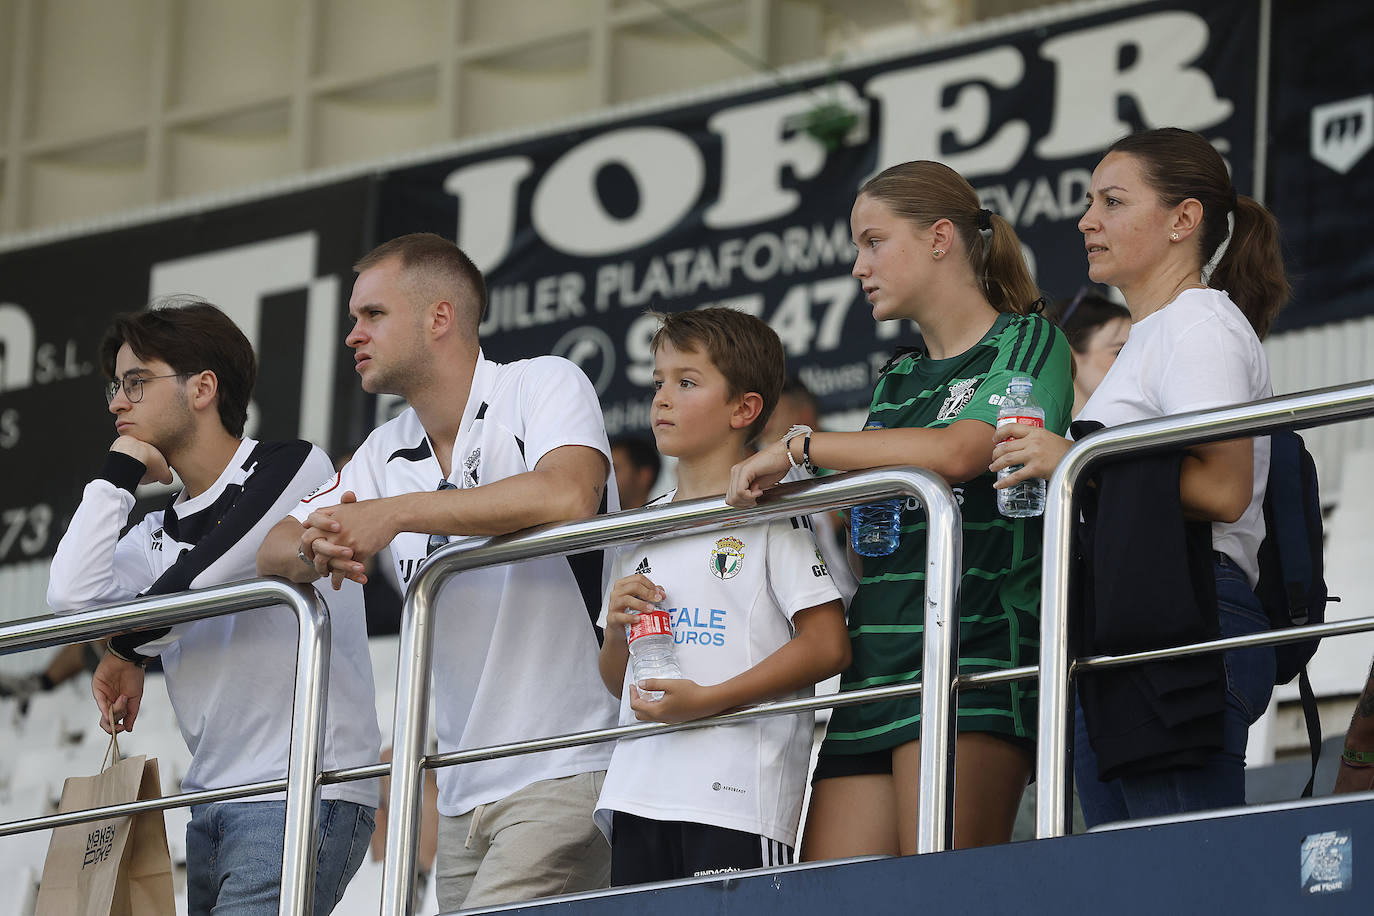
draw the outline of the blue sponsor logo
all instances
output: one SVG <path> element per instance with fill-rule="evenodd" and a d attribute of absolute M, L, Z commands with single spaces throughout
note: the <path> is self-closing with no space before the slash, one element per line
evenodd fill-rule
<path fill-rule="evenodd" d="M 725 646 L 726 619 L 726 611 L 719 609 L 685 607 L 667 608 L 671 619 L 675 644 L 682 645 Z"/>

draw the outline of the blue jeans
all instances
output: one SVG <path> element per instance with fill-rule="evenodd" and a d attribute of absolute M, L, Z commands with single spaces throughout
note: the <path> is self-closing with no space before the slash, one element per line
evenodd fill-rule
<path fill-rule="evenodd" d="M 1244 805 L 1245 754 L 1249 728 L 1266 710 L 1273 687 L 1276 662 L 1272 646 L 1228 651 L 1223 654 L 1227 688 L 1222 750 L 1211 755 L 1201 768 L 1181 768 L 1119 778 L 1105 783 L 1098 779 L 1098 763 L 1088 738 L 1081 706 L 1077 707 L 1074 750 L 1076 783 L 1086 824 L 1090 827 L 1108 822 Z M 1215 574 L 1221 636 L 1228 637 L 1268 630 L 1268 621 L 1243 572 L 1229 559 L 1219 554 Z"/>
<path fill-rule="evenodd" d="M 213 803 L 191 807 L 191 820 L 187 827 L 187 892 L 189 916 L 275 916 L 278 912 L 285 823 L 285 801 Z M 314 916 L 327 916 L 341 899 L 348 882 L 360 866 L 374 828 L 374 808 L 339 800 L 323 800 L 320 808 L 314 907 Z"/>

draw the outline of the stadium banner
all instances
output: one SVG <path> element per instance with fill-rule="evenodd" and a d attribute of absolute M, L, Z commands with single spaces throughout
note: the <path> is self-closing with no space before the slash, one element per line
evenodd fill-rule
<path fill-rule="evenodd" d="M 780 333 L 793 372 L 816 394 L 827 414 L 866 405 L 877 372 L 893 347 L 916 337 L 907 322 L 874 323 L 859 284 L 851 277 L 850 211 L 858 186 L 885 166 L 912 159 L 940 159 L 968 178 L 985 204 L 1015 225 L 1042 289 L 1051 297 L 1072 297 L 1087 280 L 1078 228 L 1091 171 L 1107 145 L 1132 129 L 1170 125 L 1197 130 L 1211 139 L 1229 160 L 1240 192 L 1253 193 L 1260 5 L 1252 0 L 1087 5 L 1038 18 L 1033 29 L 966 32 L 953 42 L 918 53 L 778 82 L 771 87 L 605 120 L 391 172 L 381 176 L 375 236 L 381 239 L 424 229 L 455 238 L 489 276 L 490 302 L 481 330 L 486 355 L 502 361 L 551 352 L 575 360 L 597 385 L 610 434 L 647 431 L 654 320 L 644 312 L 726 304 L 761 315 Z M 805 128 L 820 107 L 856 115 L 851 126 L 829 119 L 830 147 Z"/>
<path fill-rule="evenodd" d="M 0 457 L 6 485 L 0 493 L 0 565 L 51 555 L 78 502 L 84 485 L 97 474 L 116 431 L 105 398 L 98 346 L 113 314 L 142 308 L 154 298 L 187 294 L 206 299 L 224 309 L 244 331 L 258 352 L 260 371 L 247 433 L 264 438 L 306 438 L 324 445 L 357 443 L 362 435 L 362 398 L 343 339 L 352 263 L 367 246 L 363 237 L 371 180 L 361 179 L 206 212 L 0 253 Z M 43 608 L 29 608 L 16 616 L 41 613 Z"/>
<path fill-rule="evenodd" d="M 1322 2 L 1317 13 L 1308 4 L 1274 3 L 1269 159 L 1270 193 L 1266 201 L 1279 219 L 1287 261 L 1295 289 L 1293 304 L 1279 316 L 1275 331 L 1367 316 L 1374 311 L 1374 247 L 1371 243 L 1371 216 L 1374 212 L 1374 56 L 1369 53 L 1370 36 L 1374 34 L 1374 5 Z"/>

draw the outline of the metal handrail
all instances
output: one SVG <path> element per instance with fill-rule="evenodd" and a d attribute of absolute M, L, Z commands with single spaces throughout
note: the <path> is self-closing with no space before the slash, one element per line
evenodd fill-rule
<path fill-rule="evenodd" d="M 1069 565 L 1074 520 L 1073 494 L 1088 470 L 1104 459 L 1129 454 L 1172 449 L 1212 441 L 1266 433 L 1285 428 L 1303 428 L 1374 416 L 1374 380 L 1266 399 L 1230 407 L 1157 418 L 1101 430 L 1072 445 L 1048 481 L 1044 534 L 1042 577 L 1040 681 L 1038 715 L 1040 732 L 1037 747 L 1036 836 L 1040 838 L 1064 836 L 1069 823 L 1067 776 L 1070 733 L 1068 621 Z"/>
<path fill-rule="evenodd" d="M 393 916 L 413 914 L 411 887 L 414 877 L 428 708 L 435 600 L 441 586 L 452 576 L 464 571 L 546 556 L 558 556 L 673 535 L 704 528 L 737 526 L 900 496 L 920 499 L 929 519 L 922 682 L 918 851 L 925 852 L 947 848 L 952 836 L 953 732 L 955 709 L 951 701 L 958 648 L 957 598 L 962 550 L 962 519 L 947 482 L 931 472 L 915 468 L 882 468 L 781 486 L 769 491 L 758 507 L 737 510 L 716 498 L 694 500 L 541 527 L 493 539 L 466 539 L 446 546 L 430 556 L 407 590 L 401 624 L 386 849 L 380 912 Z M 478 750 L 443 756 L 445 762 L 497 756 Z M 828 706 L 836 698 L 828 697 L 812 703 Z M 604 740 L 612 730 L 604 730 L 597 736 Z"/>
<path fill-rule="evenodd" d="M 183 794 L 170 799 L 129 803 L 16 822 L 13 830 L 0 830 L 0 835 L 109 817 L 267 791 L 287 790 L 279 916 L 306 916 L 313 911 L 316 835 L 318 827 L 319 766 L 328 679 L 330 620 L 316 592 L 278 580 L 255 579 L 197 590 L 139 599 L 60 616 L 24 619 L 0 625 L 0 655 L 85 641 L 133 629 L 161 627 L 266 607 L 285 605 L 297 615 L 298 641 L 290 750 L 285 781 Z"/>

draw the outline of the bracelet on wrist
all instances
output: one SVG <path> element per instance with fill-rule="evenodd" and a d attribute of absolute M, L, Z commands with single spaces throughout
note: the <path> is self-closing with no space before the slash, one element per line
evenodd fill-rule
<path fill-rule="evenodd" d="M 127 663 L 135 665 L 141 668 L 145 668 L 150 660 L 148 657 L 142 656 L 135 652 L 128 654 L 120 651 L 116 648 L 112 639 L 106 646 L 106 652 L 118 659 Z"/>
<path fill-rule="evenodd" d="M 814 477 L 817 473 L 817 468 L 813 463 L 810 454 L 811 433 L 809 430 L 803 439 L 803 460 L 802 464 L 806 472 Z"/>
<path fill-rule="evenodd" d="M 803 425 L 793 425 L 784 435 L 781 440 L 791 468 L 806 467 L 805 454 L 805 442 L 809 442 L 809 437 L 812 432 L 810 427 Z M 799 436 L 806 436 L 807 438 L 804 442 L 803 453 L 804 459 L 800 463 L 794 458 L 790 445 L 791 440 Z"/>
<path fill-rule="evenodd" d="M 1342 764 L 1354 768 L 1374 768 L 1374 752 L 1356 751 L 1347 746 L 1343 750 L 1341 757 Z"/>

